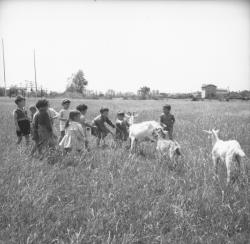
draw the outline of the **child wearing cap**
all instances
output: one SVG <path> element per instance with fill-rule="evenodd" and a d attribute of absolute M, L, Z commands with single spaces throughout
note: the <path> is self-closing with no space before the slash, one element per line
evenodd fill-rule
<path fill-rule="evenodd" d="M 163 106 L 163 112 L 160 117 L 160 123 L 163 128 L 163 130 L 168 131 L 169 139 L 172 140 L 173 138 L 173 126 L 175 122 L 175 118 L 173 114 L 170 113 L 171 109 L 171 105 L 167 105 Z"/>
<path fill-rule="evenodd" d="M 26 102 L 25 98 L 21 96 L 17 96 L 15 100 L 17 107 L 13 112 L 14 122 L 16 130 L 17 140 L 17 144 L 20 144 L 22 140 L 23 135 L 24 136 L 26 141 L 26 145 L 30 144 L 29 143 L 30 127 L 30 120 L 28 116 L 28 114 L 25 108 L 25 104 Z"/>
<path fill-rule="evenodd" d="M 68 121 L 69 115 L 70 109 L 69 109 L 71 101 L 68 99 L 64 99 L 62 102 L 62 107 L 64 107 L 60 110 L 59 115 L 59 119 L 60 135 L 59 142 L 61 141 L 65 134 L 65 126 L 67 119 Z"/>
<path fill-rule="evenodd" d="M 115 138 L 118 140 L 122 141 L 126 141 L 128 137 L 128 132 L 129 124 L 126 118 L 125 117 L 125 113 L 123 112 L 119 112 L 117 113 L 116 128 L 116 134 Z"/>
<path fill-rule="evenodd" d="M 115 128 L 115 126 L 110 120 L 108 117 L 109 115 L 109 109 L 107 108 L 101 108 L 100 111 L 100 115 L 97 116 L 92 122 L 92 126 L 91 131 L 93 135 L 97 137 L 97 139 L 96 143 L 98 147 L 100 144 L 101 138 L 103 141 L 105 146 L 105 138 L 108 134 L 109 133 L 114 134 L 106 127 L 105 123 L 109 124 L 112 128 Z"/>
<path fill-rule="evenodd" d="M 45 99 L 40 99 L 36 104 L 38 111 L 34 116 L 32 125 L 33 129 L 33 139 L 35 142 L 35 146 L 32 150 L 31 154 L 33 154 L 37 149 L 40 155 L 41 154 L 43 149 L 48 148 L 46 147 L 53 148 L 54 148 L 56 144 L 56 137 L 53 132 L 53 129 L 50 117 L 49 118 L 48 110 L 49 104 L 47 100 Z"/>

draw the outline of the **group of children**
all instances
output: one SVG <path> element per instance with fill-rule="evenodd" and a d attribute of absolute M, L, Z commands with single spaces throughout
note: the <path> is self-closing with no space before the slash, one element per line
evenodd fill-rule
<path fill-rule="evenodd" d="M 87 105 L 83 104 L 78 105 L 75 110 L 71 110 L 70 107 L 71 101 L 65 98 L 62 102 L 62 108 L 58 114 L 52 107 L 50 107 L 48 100 L 44 99 L 38 100 L 35 106 L 30 106 L 30 117 L 25 107 L 25 98 L 21 96 L 17 96 L 15 100 L 17 107 L 13 112 L 17 138 L 17 144 L 21 143 L 23 137 L 25 138 L 27 146 L 30 142 L 30 134 L 34 142 L 31 154 L 37 152 L 41 155 L 48 148 L 54 149 L 57 144 L 67 153 L 73 151 L 82 151 L 84 148 L 89 150 L 88 134 L 87 132 L 90 128 L 91 134 L 96 137 L 97 146 L 99 146 L 102 139 L 105 145 L 105 138 L 109 133 L 113 135 L 117 141 L 126 141 L 128 137 L 129 125 L 126 114 L 122 111 L 117 113 L 117 117 L 115 125 L 109 118 L 109 108 L 100 108 L 100 114 L 90 123 L 87 122 L 85 117 L 88 109 Z M 160 123 L 164 130 L 168 131 L 170 140 L 173 138 L 173 127 L 175 120 L 174 116 L 170 112 L 171 106 L 166 104 L 163 108 L 163 113 L 160 117 Z M 56 132 L 56 128 L 54 124 L 55 119 L 59 119 L 60 136 L 57 140 Z M 115 129 L 115 136 L 113 133 L 106 125 L 106 123 L 111 127 Z"/>

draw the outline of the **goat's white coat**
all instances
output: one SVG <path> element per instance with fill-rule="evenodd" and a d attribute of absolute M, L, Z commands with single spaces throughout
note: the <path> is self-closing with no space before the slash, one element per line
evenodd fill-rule
<path fill-rule="evenodd" d="M 162 128 L 160 124 L 161 123 L 159 123 L 155 121 L 147 121 L 139 123 L 133 124 L 134 120 L 134 112 L 133 115 L 129 116 L 130 127 L 129 128 L 129 136 L 131 144 L 130 147 L 130 149 L 132 152 L 135 142 L 139 140 L 143 140 L 147 138 L 153 140 L 153 133 L 156 129 L 161 128 Z"/>
<path fill-rule="evenodd" d="M 171 140 L 163 138 L 160 134 L 161 133 L 162 133 L 166 134 L 162 131 L 159 133 L 157 133 L 157 137 L 158 135 L 156 150 L 162 155 L 168 154 L 169 157 L 172 162 L 175 162 L 176 160 L 180 155 L 180 146 L 178 142 L 174 140 Z"/>
<path fill-rule="evenodd" d="M 239 167 L 240 166 L 241 158 L 245 156 L 245 154 L 241 148 L 241 147 L 238 141 L 234 140 L 222 141 L 224 140 L 219 139 L 218 134 L 219 130 L 214 130 L 210 131 L 204 131 L 208 133 L 212 136 L 212 141 L 213 147 L 212 152 L 212 156 L 214 167 L 216 173 L 217 175 L 217 166 L 219 161 L 221 160 L 221 161 L 225 162 L 227 170 L 227 183 L 231 182 L 230 181 L 231 169 L 232 169 L 233 163 L 237 162 Z"/>

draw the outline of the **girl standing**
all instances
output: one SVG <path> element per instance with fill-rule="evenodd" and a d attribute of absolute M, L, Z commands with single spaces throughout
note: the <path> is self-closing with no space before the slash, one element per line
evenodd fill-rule
<path fill-rule="evenodd" d="M 65 134 L 61 141 L 59 145 L 64 149 L 66 153 L 68 152 L 75 151 L 80 152 L 85 146 L 85 134 L 81 124 L 80 123 L 80 113 L 78 110 L 74 110 L 69 112 L 69 118 L 66 123 L 65 128 Z"/>

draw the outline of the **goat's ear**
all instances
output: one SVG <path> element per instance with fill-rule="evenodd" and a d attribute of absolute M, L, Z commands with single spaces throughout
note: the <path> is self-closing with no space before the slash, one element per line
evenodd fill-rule
<path fill-rule="evenodd" d="M 214 131 L 217 135 L 219 132 L 219 128 L 218 130 L 214 130 Z"/>
<path fill-rule="evenodd" d="M 209 130 L 208 132 L 207 130 L 203 130 L 203 132 L 210 134 L 213 133 Z"/>

